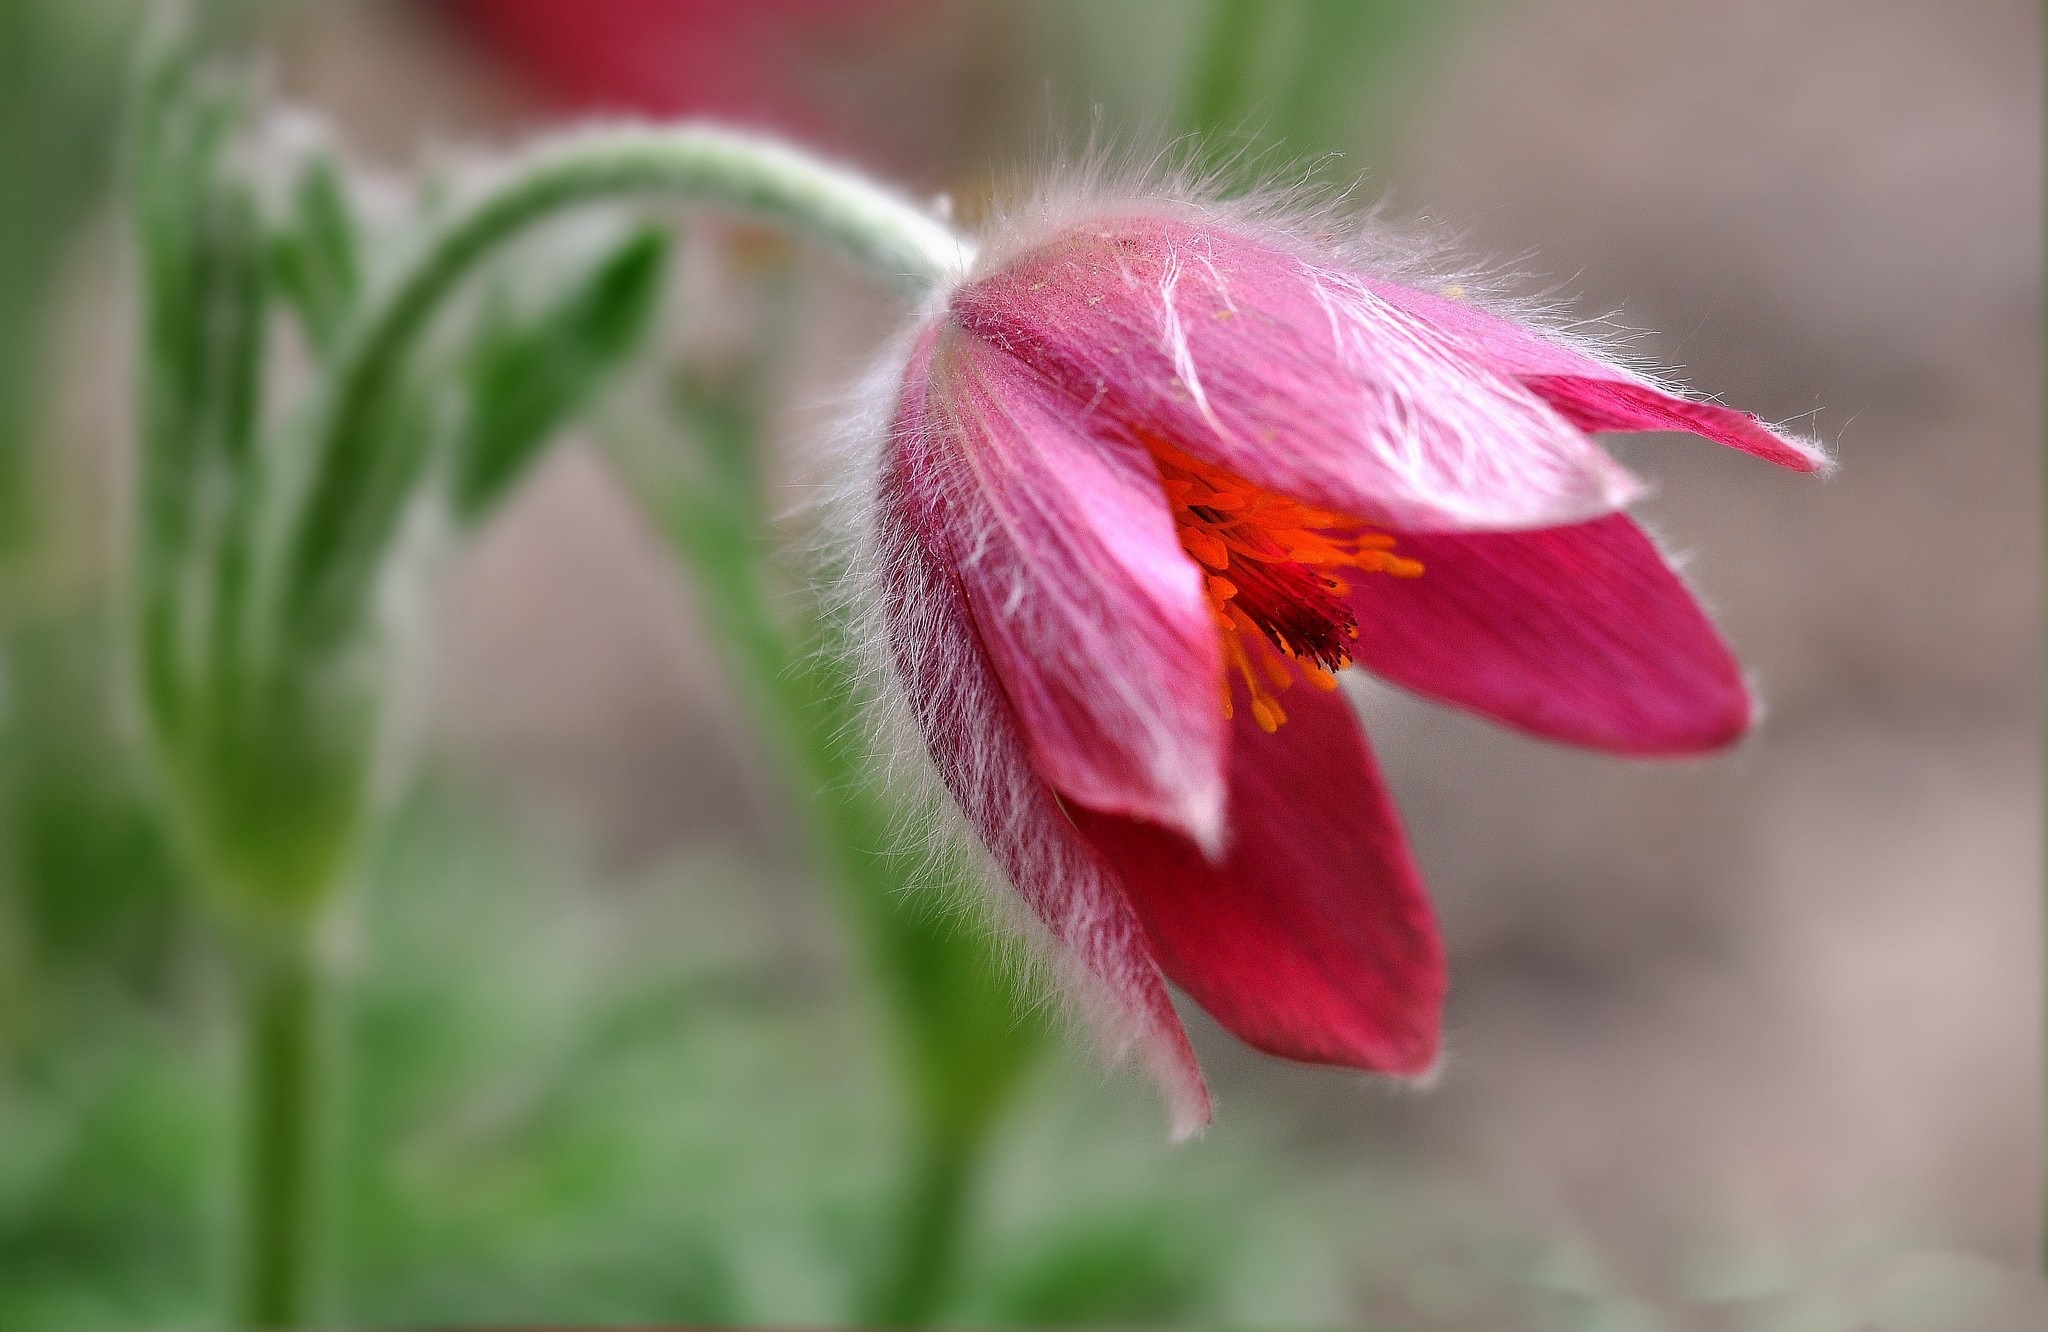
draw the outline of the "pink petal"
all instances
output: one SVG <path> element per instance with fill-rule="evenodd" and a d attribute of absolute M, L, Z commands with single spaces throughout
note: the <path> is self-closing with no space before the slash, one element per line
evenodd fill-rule
<path fill-rule="evenodd" d="M 1223 835 L 1226 735 L 1218 701 L 1223 669 L 1219 637 L 1198 569 L 1179 544 L 1151 456 L 1130 440 L 1089 435 L 1076 408 L 1012 361 L 957 331 L 940 333 L 911 376 L 901 446 L 906 462 L 931 482 L 931 541 L 948 552 L 982 643 L 1009 699 L 1034 768 L 1055 789 L 1079 804 L 1173 826 L 1207 847 L 1219 846 Z"/>
<path fill-rule="evenodd" d="M 1810 441 L 1774 430 L 1752 413 L 1671 394 L 1627 370 L 1596 359 L 1525 326 L 1459 300 L 1376 279 L 1367 284 L 1377 296 L 1428 322 L 1502 373 L 1513 376 L 1580 428 L 1589 431 L 1684 431 L 1733 447 L 1774 463 L 1805 472 L 1825 471 L 1831 463 L 1821 449 Z"/>
<path fill-rule="evenodd" d="M 938 499 L 939 478 L 922 469 L 914 419 L 894 441 L 878 499 L 878 555 L 885 580 L 883 602 L 894 664 L 927 750 L 959 810 L 1057 946 L 1051 955 L 1070 993 L 1081 996 L 1113 1057 L 1135 1046 L 1141 1052 L 1168 1101 L 1175 1137 L 1185 1137 L 1209 1122 L 1209 1094 L 1140 924 L 1100 856 L 1081 839 L 1058 795 L 1034 772 L 1017 716 L 982 644 L 949 548 L 932 537 L 947 520 Z"/>
<path fill-rule="evenodd" d="M 1695 599 L 1644 532 L 1624 515 L 1575 526 L 1529 533 L 1401 536 L 1398 553 L 1421 561 L 1426 571 L 1415 579 L 1366 574 L 1351 578 L 1350 600 L 1359 624 L 1356 663 L 1394 684 L 1547 738 L 1626 754 L 1673 757 L 1719 750 L 1743 736 L 1755 711 L 1740 666 Z"/>
<path fill-rule="evenodd" d="M 1430 903 L 1360 728 L 1341 695 L 1298 685 L 1286 698 L 1289 721 L 1269 736 L 1240 707 L 1233 731 L 1232 845 L 1222 864 L 1211 864 L 1169 833 L 1135 821 L 1076 811 L 1076 822 L 1115 870 L 1168 975 L 1230 1031 L 1257 1048 L 1282 1057 L 1406 1076 L 1425 1075 L 1436 1061 L 1446 977 L 1445 960 Z"/>
<path fill-rule="evenodd" d="M 1383 525 L 1417 531 L 1544 527 L 1612 512 L 1638 492 L 1634 482 L 1574 425 L 1511 377 L 1503 376 L 1429 323 L 1376 296 L 1358 276 L 1235 232 L 1154 217 L 1124 217 L 1074 229 L 955 293 L 951 310 L 967 329 L 1027 364 L 1092 413 L 1130 433 L 1152 435 L 1269 489 Z"/>

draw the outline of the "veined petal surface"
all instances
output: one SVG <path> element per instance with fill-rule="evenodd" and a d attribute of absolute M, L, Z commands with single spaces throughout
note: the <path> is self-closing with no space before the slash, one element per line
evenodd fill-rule
<path fill-rule="evenodd" d="M 1484 530 L 1540 527 L 1610 513 L 1638 494 L 1638 485 L 1576 426 L 1515 378 L 1497 373 L 1454 339 L 1380 296 L 1357 274 L 1246 234 L 1157 216 L 1110 217 L 1054 238 L 955 293 L 950 311 L 966 330 L 1038 371 L 1092 415 L 1120 429 L 1147 433 L 1277 493 L 1401 530 Z"/>
<path fill-rule="evenodd" d="M 1401 551 L 1424 564 L 1425 574 L 1413 579 L 1356 578 L 1347 597 L 1360 625 L 1353 652 L 1358 665 L 1393 684 L 1549 739 L 1635 756 L 1685 756 L 1723 749 L 1747 732 L 1756 710 L 1739 664 L 1711 621 L 1650 538 L 1627 516 L 1615 515 L 1589 523 L 1537 532 L 1415 535 L 1402 538 Z"/>
<path fill-rule="evenodd" d="M 1448 296 L 1377 280 L 1368 283 L 1374 294 L 1427 322 L 1503 373 L 1514 377 L 1573 423 L 1586 431 L 1679 431 L 1697 435 L 1783 466 L 1805 472 L 1825 471 L 1830 464 L 1826 455 L 1811 441 L 1774 429 L 1750 412 L 1670 393 L 1624 368 L 1606 363 L 1509 319 Z"/>
<path fill-rule="evenodd" d="M 1053 788 L 1080 805 L 1161 822 L 1213 850 L 1223 837 L 1226 742 L 1220 707 L 1221 646 L 1198 568 L 1181 549 L 1151 456 L 1126 438 L 1089 435 L 1071 404 L 1021 366 L 966 335 L 942 331 L 909 379 L 898 439 L 902 465 L 917 474 L 929 500 L 929 542 L 944 546 L 979 638 L 1007 695 L 1033 767 Z"/>
<path fill-rule="evenodd" d="M 1287 1058 L 1406 1076 L 1423 1076 L 1435 1065 L 1447 970 L 1434 915 L 1396 814 L 1356 720 L 1342 694 L 1300 686 L 1288 694 L 1289 722 L 1268 735 L 1240 708 L 1233 730 L 1232 841 L 1222 862 L 1211 864 L 1171 835 L 1136 821 L 1076 811 L 1076 823 L 1114 871 L 1168 975 L 1233 1034 L 1261 1050 Z"/>

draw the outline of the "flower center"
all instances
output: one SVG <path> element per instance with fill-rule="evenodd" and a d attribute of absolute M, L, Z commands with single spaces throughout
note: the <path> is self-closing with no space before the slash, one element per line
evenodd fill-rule
<path fill-rule="evenodd" d="M 1288 719 L 1276 695 L 1293 686 L 1298 675 L 1321 689 L 1336 689 L 1335 672 L 1351 664 L 1358 625 L 1338 569 L 1416 578 L 1425 571 L 1419 562 L 1394 554 L 1395 537 L 1365 528 L 1352 519 L 1273 494 L 1227 472 L 1190 457 L 1162 441 L 1148 438 L 1183 548 L 1205 571 L 1205 589 L 1221 634 L 1226 668 L 1222 704 L 1226 716 L 1234 715 L 1233 675 L 1243 682 L 1255 722 L 1270 734 Z"/>

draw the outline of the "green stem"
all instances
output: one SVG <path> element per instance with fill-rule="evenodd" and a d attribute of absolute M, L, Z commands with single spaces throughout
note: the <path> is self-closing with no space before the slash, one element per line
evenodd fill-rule
<path fill-rule="evenodd" d="M 960 1131 L 932 1123 L 919 1135 L 898 1223 L 893 1268 L 887 1271 L 862 1322 L 875 1327 L 928 1326 L 943 1307 L 956 1264 L 972 1187 L 985 1146 L 986 1126 Z"/>
<path fill-rule="evenodd" d="M 331 390 L 311 444 L 315 479 L 287 572 L 291 596 L 302 596 L 318 582 L 329 543 L 348 517 L 349 479 L 365 470 L 360 453 L 378 447 L 377 415 L 420 334 L 461 279 L 501 246 L 547 218 L 587 205 L 638 197 L 663 197 L 744 211 L 781 222 L 798 234 L 835 246 L 870 270 L 919 297 L 959 276 L 972 259 L 972 246 L 917 205 L 861 176 L 775 141 L 709 126 L 596 130 L 546 146 L 515 167 L 504 181 L 449 219 L 365 314 L 343 345 L 329 382 Z"/>
<path fill-rule="evenodd" d="M 289 1328 L 314 1322 L 320 1271 L 325 1134 L 320 1115 L 331 1073 L 325 1019 L 326 979 L 311 923 L 306 929 L 280 933 L 249 946 L 242 958 L 245 1120 L 241 1137 L 245 1151 L 238 1310 L 241 1325 L 253 1328 Z"/>
<path fill-rule="evenodd" d="M 1201 136 L 1200 152 L 1215 152 L 1214 136 L 1245 128 L 1243 121 L 1252 109 L 1254 69 L 1262 50 L 1261 38 L 1272 0 L 1214 0 L 1206 29 L 1196 57 L 1181 110 L 1181 132 Z"/>
<path fill-rule="evenodd" d="M 873 778 L 874 758 L 858 740 L 867 692 L 859 662 L 819 606 L 779 599 L 762 490 L 761 405 L 772 392 L 765 341 L 754 371 L 721 388 L 689 383 L 677 396 L 685 437 L 695 444 L 696 467 L 678 466 L 672 455 L 621 455 L 630 476 L 696 579 L 714 640 L 747 698 L 810 833 L 810 841 L 866 956 L 894 1042 L 907 1112 L 902 1192 L 894 1197 L 879 1269 L 861 1283 L 859 1314 L 867 1321 L 900 1325 L 929 1320 L 944 1308 L 973 1204 L 973 1187 L 1001 1117 L 1040 1048 L 1045 1027 L 1018 992 L 992 941 L 916 905 L 911 892 L 915 860 L 899 845 L 906 814 Z"/>

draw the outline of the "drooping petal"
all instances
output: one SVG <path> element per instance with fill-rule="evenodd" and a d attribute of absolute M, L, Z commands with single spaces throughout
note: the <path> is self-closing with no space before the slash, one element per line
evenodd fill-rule
<path fill-rule="evenodd" d="M 1374 294 L 1429 323 L 1499 371 L 1517 379 L 1574 424 L 1587 431 L 1679 431 L 1698 435 L 1788 468 L 1808 472 L 1824 471 L 1831 463 L 1824 452 L 1813 442 L 1772 428 L 1751 413 L 1670 393 L 1624 368 L 1606 363 L 1523 325 L 1454 298 L 1380 280 L 1367 282 Z"/>
<path fill-rule="evenodd" d="M 1012 707 L 1034 769 L 1074 803 L 1160 822 L 1213 849 L 1222 839 L 1224 813 L 1225 728 L 1218 704 L 1223 669 L 1218 634 L 1199 570 L 1180 547 L 1155 466 L 1146 451 L 1126 439 L 1085 434 L 1074 407 L 1016 364 L 957 332 L 944 332 L 914 364 L 905 394 L 904 462 L 929 484 L 933 542 L 943 544 L 977 632 Z"/>
<path fill-rule="evenodd" d="M 1393 684 L 1550 739 L 1631 755 L 1676 756 L 1713 752 L 1743 736 L 1755 710 L 1739 664 L 1696 600 L 1647 535 L 1627 516 L 1616 515 L 1582 525 L 1527 533 L 1402 536 L 1399 551 L 1423 564 L 1424 574 L 1413 578 L 1362 577 L 1352 580 L 1348 599 L 1358 620 L 1356 663 Z"/>
<path fill-rule="evenodd" d="M 1206 1124 L 1211 1114 L 1207 1089 L 1136 915 L 1100 856 L 1083 841 L 1057 794 L 1034 772 L 1014 708 L 985 651 L 942 526 L 949 520 L 940 496 L 943 480 L 924 469 L 920 440 L 926 431 L 912 408 L 900 419 L 878 496 L 877 555 L 883 578 L 882 600 L 893 661 L 924 744 L 955 804 L 1055 945 L 1051 958 L 1070 994 L 1079 994 L 1114 1057 L 1136 1047 L 1167 1097 L 1175 1136 L 1185 1136 Z"/>
<path fill-rule="evenodd" d="M 1435 1064 L 1446 981 L 1445 961 L 1430 902 L 1359 726 L 1343 696 L 1303 686 L 1288 694 L 1289 722 L 1267 735 L 1239 708 L 1231 786 L 1233 842 L 1222 863 L 1210 864 L 1173 836 L 1135 821 L 1076 811 L 1076 823 L 1115 871 L 1168 975 L 1231 1032 L 1259 1049 L 1288 1058 L 1407 1076 L 1425 1075 Z"/>
<path fill-rule="evenodd" d="M 964 327 L 1037 370 L 1088 410 L 1124 429 L 1164 437 L 1179 449 L 1269 489 L 1380 524 L 1411 530 L 1517 529 L 1571 522 L 1614 511 L 1639 491 L 1633 480 L 1578 428 L 1512 377 L 1499 375 L 1452 338 L 1373 293 L 1357 275 L 1238 232 L 1155 217 L 1120 217 L 1089 224 L 1039 246 L 957 292 L 950 308 Z"/>

